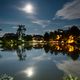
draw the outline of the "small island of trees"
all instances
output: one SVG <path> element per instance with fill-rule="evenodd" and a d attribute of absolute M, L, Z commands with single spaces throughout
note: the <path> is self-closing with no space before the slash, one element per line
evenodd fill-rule
<path fill-rule="evenodd" d="M 51 47 L 57 46 L 55 48 L 58 50 L 64 50 L 62 49 L 67 50 L 70 52 L 73 52 L 75 49 L 78 50 L 76 49 L 80 50 L 80 28 L 79 30 L 78 26 L 73 26 L 66 30 L 60 29 L 56 30 L 52 32 L 53 31 L 49 32 L 45 32 L 44 35 L 26 35 L 25 32 L 26 30 L 25 25 L 18 25 L 18 29 L 17 29 L 16 33 L 6 33 L 1 37 L 0 38 L 0 44 L 2 44 L 5 48 L 5 46 L 9 48 L 11 48 L 9 47 L 15 48 L 19 45 L 24 44 L 24 45 L 29 44 L 35 45 L 36 44 L 41 44 L 45 46 L 45 45 L 49 45 Z"/>
<path fill-rule="evenodd" d="M 10 51 L 15 50 L 17 52 L 17 56 L 18 56 L 20 60 L 24 60 L 26 56 L 25 53 L 24 55 L 25 50 L 31 50 L 32 48 L 37 49 L 42 49 L 42 47 L 47 54 L 48 52 L 52 54 L 54 53 L 56 55 L 60 53 L 60 51 L 63 55 L 67 54 L 67 56 L 69 56 L 74 60 L 78 59 L 78 58 L 80 54 L 80 28 L 79 30 L 78 26 L 73 26 L 66 30 L 60 29 L 56 30 L 52 32 L 53 31 L 49 32 L 45 32 L 44 35 L 26 35 L 25 32 L 26 30 L 25 25 L 18 25 L 18 29 L 17 29 L 16 33 L 6 33 L 1 37 L 0 38 L 0 48 L 2 48 L 2 51 L 8 50 Z"/>

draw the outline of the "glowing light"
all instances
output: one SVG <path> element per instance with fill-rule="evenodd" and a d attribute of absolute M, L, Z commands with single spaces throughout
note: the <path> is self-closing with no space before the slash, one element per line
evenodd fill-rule
<path fill-rule="evenodd" d="M 28 70 L 23 71 L 27 76 L 28 77 L 32 77 L 34 72 L 34 69 L 31 67 L 27 69 Z"/>
<path fill-rule="evenodd" d="M 73 43 L 74 41 L 75 40 L 70 40 L 69 38 L 68 43 Z"/>
<path fill-rule="evenodd" d="M 60 36 L 58 34 L 56 38 L 58 41 L 60 38 Z"/>
<path fill-rule="evenodd" d="M 72 35 L 68 37 L 70 38 L 67 40 L 67 43 L 73 43 L 74 41 L 74 37 Z"/>
<path fill-rule="evenodd" d="M 18 47 L 21 51 L 22 47 L 20 44 Z"/>
<path fill-rule="evenodd" d="M 74 47 L 70 45 L 68 45 L 68 50 L 69 52 L 73 52 L 74 51 Z"/>
<path fill-rule="evenodd" d="M 60 50 L 60 47 L 58 46 L 56 46 L 57 50 Z"/>
<path fill-rule="evenodd" d="M 23 8 L 23 12 L 24 11 L 27 13 L 33 13 L 33 8 L 32 4 L 28 3 L 30 4 L 25 4 L 27 5 Z"/>
<path fill-rule="evenodd" d="M 13 44 L 11 44 L 11 47 L 13 47 Z"/>

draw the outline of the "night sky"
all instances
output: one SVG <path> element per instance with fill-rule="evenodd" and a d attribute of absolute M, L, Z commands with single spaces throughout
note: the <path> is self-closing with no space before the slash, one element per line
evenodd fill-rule
<path fill-rule="evenodd" d="M 27 29 L 26 34 L 43 34 L 47 31 L 53 31 L 59 28 L 62 29 L 66 29 L 66 28 L 71 26 L 72 25 L 79 25 L 80 27 L 80 0 L 0 0 L 0 27 L 2 30 L 0 33 L 0 35 L 2 35 L 7 32 L 14 32 L 15 34 L 17 27 L 18 24 L 23 24 L 25 25 Z"/>

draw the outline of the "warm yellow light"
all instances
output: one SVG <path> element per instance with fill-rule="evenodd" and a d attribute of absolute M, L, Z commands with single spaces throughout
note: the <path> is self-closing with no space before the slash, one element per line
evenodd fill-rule
<path fill-rule="evenodd" d="M 58 34 L 56 38 L 58 41 L 60 38 L 60 36 Z"/>
<path fill-rule="evenodd" d="M 69 39 L 73 39 L 75 38 L 71 35 L 70 34 Z"/>
<path fill-rule="evenodd" d="M 73 43 L 74 41 L 74 37 L 71 35 L 70 34 L 68 41 L 67 39 L 67 43 Z"/>
<path fill-rule="evenodd" d="M 74 47 L 70 45 L 68 45 L 68 50 L 69 52 L 73 52 L 74 51 Z"/>
<path fill-rule="evenodd" d="M 67 43 L 68 42 L 69 43 L 73 43 L 75 41 L 73 40 L 68 39 Z"/>
<path fill-rule="evenodd" d="M 56 46 L 57 50 L 60 50 L 60 47 L 58 46 Z"/>

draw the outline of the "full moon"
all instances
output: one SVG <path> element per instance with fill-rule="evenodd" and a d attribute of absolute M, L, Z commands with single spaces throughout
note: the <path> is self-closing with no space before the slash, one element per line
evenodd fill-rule
<path fill-rule="evenodd" d="M 30 4 L 26 4 L 23 9 L 26 13 L 31 13 L 29 14 L 33 13 L 33 5 L 29 3 Z"/>

